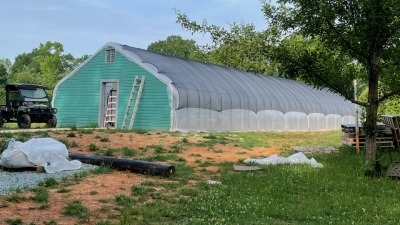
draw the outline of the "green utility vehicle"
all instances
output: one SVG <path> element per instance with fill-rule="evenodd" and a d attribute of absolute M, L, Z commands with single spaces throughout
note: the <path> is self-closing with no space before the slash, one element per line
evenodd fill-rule
<path fill-rule="evenodd" d="M 19 127 L 25 129 L 31 127 L 31 123 L 46 123 L 48 127 L 56 127 L 57 123 L 57 119 L 55 115 L 58 109 L 52 108 L 47 94 L 44 86 L 33 84 L 16 84 L 8 84 L 5 86 L 6 96 L 6 105 L 0 105 L 0 127 L 2 127 L 4 122 L 17 122 Z"/>

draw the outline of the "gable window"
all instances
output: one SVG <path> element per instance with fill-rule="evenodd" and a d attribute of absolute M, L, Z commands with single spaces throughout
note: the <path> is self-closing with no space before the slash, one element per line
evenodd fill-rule
<path fill-rule="evenodd" d="M 105 62 L 107 63 L 111 63 L 115 62 L 116 56 L 115 50 L 116 49 L 109 47 L 105 49 L 106 53 L 106 55 Z"/>

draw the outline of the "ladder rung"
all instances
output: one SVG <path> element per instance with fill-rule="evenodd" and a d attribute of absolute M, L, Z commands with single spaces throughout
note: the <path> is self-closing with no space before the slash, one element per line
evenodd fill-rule
<path fill-rule="evenodd" d="M 136 88 L 138 92 L 136 95 L 136 99 L 134 104 L 134 108 L 133 108 L 129 126 L 129 129 L 131 129 L 133 125 L 134 119 L 135 118 L 137 109 L 144 83 L 145 77 L 146 76 L 138 77 L 140 76 L 135 76 L 135 78 L 132 87 L 131 93 L 129 98 L 127 107 L 123 122 L 122 127 L 123 130 L 126 126 L 127 119 L 131 112 L 131 104 L 133 100 L 135 94 Z"/>

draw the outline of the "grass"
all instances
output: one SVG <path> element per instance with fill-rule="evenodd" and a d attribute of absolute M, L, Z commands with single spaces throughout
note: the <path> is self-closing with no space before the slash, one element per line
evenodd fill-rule
<path fill-rule="evenodd" d="M 177 172 L 168 178 L 145 175 L 141 175 L 144 181 L 133 185 L 127 195 L 116 194 L 111 198 L 99 200 L 102 211 L 89 212 L 83 202 L 73 200 L 64 206 L 61 213 L 66 216 L 76 217 L 83 223 L 89 221 L 94 224 L 245 224 L 400 224 L 400 203 L 397 196 L 400 191 L 399 181 L 383 177 L 370 178 L 363 175 L 365 157 L 362 153 L 358 155 L 348 148 L 340 147 L 340 153 L 325 155 L 313 155 L 325 168 L 313 168 L 306 165 L 288 165 L 262 166 L 262 170 L 257 172 L 233 172 L 232 167 L 233 163 L 216 163 L 210 159 L 200 158 L 201 154 L 190 154 L 195 160 L 195 165 L 188 165 L 178 154 L 193 146 L 203 146 L 211 148 L 215 152 L 220 152 L 217 145 L 233 145 L 242 147 L 249 151 L 256 147 L 268 148 L 273 147 L 290 155 L 292 146 L 340 146 L 341 131 L 336 132 L 283 132 L 271 133 L 259 132 L 237 133 L 200 133 L 186 134 L 173 133 L 181 139 L 166 148 L 160 145 L 149 145 L 138 149 L 143 152 L 130 148 L 108 149 L 113 155 L 128 157 L 136 156 L 149 161 L 161 161 L 175 166 Z M 29 200 L 18 194 L 2 197 L 4 210 L 9 210 L 11 204 Z M 59 194 L 71 191 L 62 184 L 52 184 L 51 180 L 46 180 L 38 189 L 57 186 Z M 385 171 L 390 163 L 388 152 L 381 150 L 378 158 Z M 44 209 L 48 205 L 45 192 L 36 191 L 31 200 L 37 196 Z M 92 171 L 95 175 L 113 172 L 111 166 L 103 165 Z M 89 150 L 107 155 L 107 150 L 91 144 Z M 221 182 L 221 184 L 207 184 L 208 179 Z M 396 152 L 392 157 L 396 160 L 400 160 L 400 153 Z M 189 141 L 190 135 L 196 135 L 198 141 Z M 89 195 L 100 195 L 95 190 L 91 190 Z M 218 167 L 210 173 L 209 166 Z M 145 151 L 147 156 L 141 156 Z M 96 137 L 100 140 L 103 135 Z M 105 216 L 97 218 L 100 214 Z M 80 174 L 76 179 L 81 179 Z"/>
<path fill-rule="evenodd" d="M 23 225 L 23 223 L 22 219 L 18 218 L 9 218 L 4 221 L 9 225 Z"/>
<path fill-rule="evenodd" d="M 220 179 L 223 185 L 209 185 L 204 193 L 185 200 L 178 207 L 178 211 L 182 212 L 180 216 L 182 224 L 397 224 L 400 217 L 400 203 L 396 200 L 400 188 L 398 181 L 385 178 L 367 178 L 362 173 L 364 160 L 363 156 L 347 152 L 343 148 L 341 153 L 330 155 L 318 155 L 317 160 L 326 166 L 320 170 L 306 165 L 290 165 L 264 166 L 262 172 L 252 173 L 237 173 L 231 171 L 230 167 L 223 168 Z"/>
<path fill-rule="evenodd" d="M 43 187 L 39 187 L 41 188 L 36 188 L 34 191 L 35 195 L 32 198 L 32 199 L 34 202 L 43 203 L 47 203 L 49 200 L 50 195 L 48 189 L 47 189 Z"/>
<path fill-rule="evenodd" d="M 83 205 L 82 204 L 78 199 L 67 204 L 62 210 L 62 214 L 66 216 L 70 216 L 79 218 L 82 221 L 86 221 L 89 217 L 89 212 L 88 208 Z"/>

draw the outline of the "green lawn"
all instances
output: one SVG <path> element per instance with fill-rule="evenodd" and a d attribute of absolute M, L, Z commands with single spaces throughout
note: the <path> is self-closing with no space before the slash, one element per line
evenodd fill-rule
<path fill-rule="evenodd" d="M 221 173 L 222 185 L 200 185 L 201 194 L 186 200 L 177 205 L 181 224 L 400 224 L 400 186 L 399 181 L 386 178 L 368 178 L 363 175 L 363 169 L 364 157 L 344 150 L 340 154 L 320 155 L 315 158 L 325 166 L 321 169 L 313 168 L 309 166 L 295 165 L 264 166 L 262 172 L 244 173 L 233 172 L 228 164 Z M 388 163 L 387 155 L 382 154 L 382 159 Z M 396 157 L 400 159 L 398 153 Z"/>
<path fill-rule="evenodd" d="M 97 225 L 118 224 L 126 225 L 135 224 L 274 224 L 400 224 L 400 181 L 383 176 L 371 178 L 364 175 L 365 154 L 355 154 L 352 148 L 340 145 L 341 131 L 332 132 L 290 132 L 266 133 L 260 132 L 238 133 L 173 133 L 174 136 L 181 136 L 183 140 L 172 147 L 160 146 L 147 146 L 155 149 L 157 158 L 176 167 L 176 173 L 168 178 L 147 175 L 145 181 L 132 186 L 130 195 L 115 195 L 104 204 L 112 204 L 113 210 L 102 211 L 107 218 L 96 222 Z M 288 155 L 292 146 L 317 146 L 330 145 L 340 147 L 339 153 L 314 155 L 315 159 L 325 167 L 313 168 L 307 165 L 290 165 L 262 166 L 262 170 L 257 172 L 235 172 L 232 168 L 233 163 L 198 162 L 197 166 L 190 165 L 177 154 L 195 145 L 207 146 L 212 149 L 215 144 L 229 144 L 250 149 L 254 147 L 273 147 L 279 149 Z M 14 134 L 0 134 L 0 142 L 15 135 L 16 140 L 26 140 L 33 136 L 46 136 L 52 132 L 38 133 L 24 133 Z M 388 150 L 380 150 L 378 157 L 385 173 L 390 163 Z M 190 143 L 186 138 L 191 135 L 206 136 L 200 143 Z M 139 156 L 141 151 L 151 151 L 144 147 L 143 149 L 124 149 L 118 150 Z M 393 160 L 400 161 L 399 150 L 393 153 Z M 222 184 L 207 184 L 206 179 L 220 181 Z M 205 170 L 208 165 L 217 166 L 217 170 Z M 78 130 L 76 134 L 87 135 L 86 130 Z M 64 131 L 66 139 L 70 136 L 71 131 Z M 100 131 L 106 137 L 108 130 Z M 66 185 L 60 184 L 60 193 Z"/>

